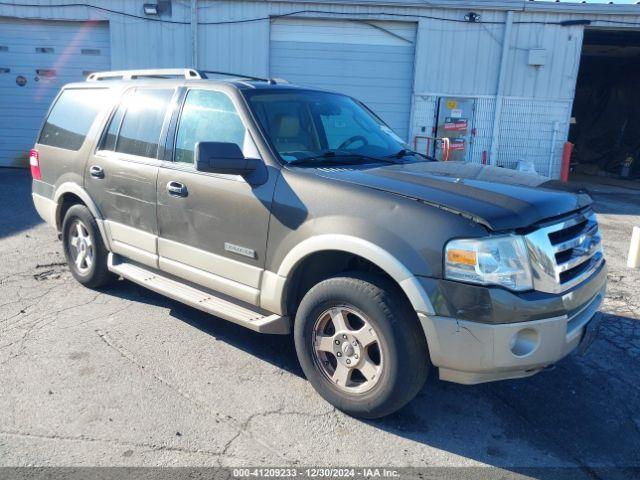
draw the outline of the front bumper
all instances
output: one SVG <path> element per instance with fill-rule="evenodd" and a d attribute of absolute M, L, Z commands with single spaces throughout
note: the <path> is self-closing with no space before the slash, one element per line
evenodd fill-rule
<path fill-rule="evenodd" d="M 586 335 L 588 325 L 595 321 L 606 290 L 606 268 L 603 268 L 578 288 L 559 296 L 565 305 L 575 305 L 575 296 L 584 297 L 585 292 L 592 292 L 586 301 L 575 308 L 569 309 L 563 314 L 540 319 L 510 323 L 486 323 L 445 316 L 418 314 L 420 320 L 427 336 L 431 359 L 434 366 L 439 367 L 440 379 L 465 384 L 472 384 L 530 376 L 557 362 L 577 347 L 584 339 L 587 343 L 593 339 Z"/>

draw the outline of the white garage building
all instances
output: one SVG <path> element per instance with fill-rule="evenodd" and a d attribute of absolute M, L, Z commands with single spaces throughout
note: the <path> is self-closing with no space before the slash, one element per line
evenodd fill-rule
<path fill-rule="evenodd" d="M 514 167 L 519 160 L 532 161 L 539 173 L 558 178 L 563 145 L 573 134 L 569 125 L 581 123 L 574 110 L 589 111 L 590 95 L 585 95 L 581 105 L 573 105 L 586 57 L 591 71 L 598 71 L 599 59 L 627 66 L 640 62 L 640 5 L 587 4 L 513 0 L 431 1 L 392 0 L 312 1 L 122 0 L 92 0 L 75 5 L 48 0 L 0 0 L 0 166 L 23 165 L 46 109 L 59 87 L 97 70 L 170 67 L 190 67 L 285 79 L 291 82 L 345 92 L 364 101 L 402 137 L 432 154 L 433 143 L 425 138 L 437 135 L 456 138 L 457 158 L 472 162 Z M 633 150 L 633 140 L 621 138 L 609 155 L 622 155 L 621 150 Z M 633 110 L 613 122 L 624 122 L 623 138 L 636 120 Z M 585 91 L 592 89 L 593 76 L 585 76 Z"/>

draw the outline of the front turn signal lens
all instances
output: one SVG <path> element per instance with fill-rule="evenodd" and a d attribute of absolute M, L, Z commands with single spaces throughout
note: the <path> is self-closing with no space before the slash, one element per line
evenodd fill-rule
<path fill-rule="evenodd" d="M 447 261 L 452 263 L 456 263 L 475 266 L 477 263 L 477 256 L 475 251 L 463 250 L 455 249 L 447 250 Z"/>

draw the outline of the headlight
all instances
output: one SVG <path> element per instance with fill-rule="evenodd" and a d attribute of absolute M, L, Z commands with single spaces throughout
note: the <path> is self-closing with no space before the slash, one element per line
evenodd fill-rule
<path fill-rule="evenodd" d="M 515 235 L 506 235 L 476 239 L 456 239 L 447 243 L 445 250 L 445 278 L 452 280 L 456 280 L 486 285 L 490 284 L 502 286 L 512 290 L 522 291 L 532 289 L 532 278 L 530 264 L 524 237 Z"/>

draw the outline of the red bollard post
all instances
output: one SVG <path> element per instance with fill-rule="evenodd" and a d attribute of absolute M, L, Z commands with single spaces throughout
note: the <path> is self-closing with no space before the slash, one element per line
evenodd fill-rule
<path fill-rule="evenodd" d="M 564 144 L 563 151 L 561 167 L 561 173 L 560 178 L 563 183 L 565 183 L 568 181 L 570 162 L 572 152 L 574 144 L 570 142 L 567 142 Z"/>
<path fill-rule="evenodd" d="M 482 152 L 482 163 L 483 165 L 487 165 L 487 152 L 486 150 Z"/>

